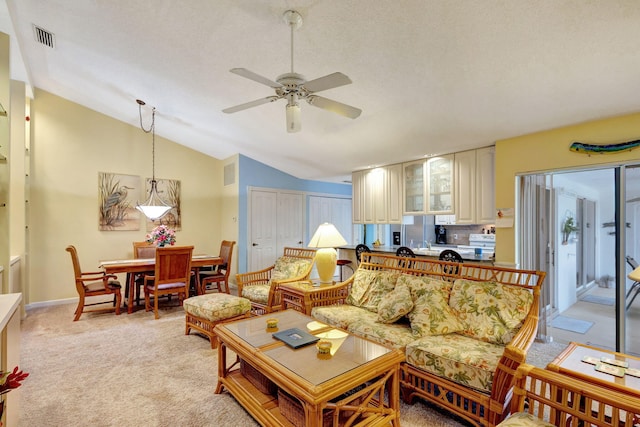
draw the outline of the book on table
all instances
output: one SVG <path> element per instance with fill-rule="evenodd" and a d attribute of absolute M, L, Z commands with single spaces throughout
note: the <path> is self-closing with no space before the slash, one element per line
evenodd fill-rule
<path fill-rule="evenodd" d="M 282 341 L 289 346 L 295 349 L 301 347 L 317 342 L 319 338 L 302 330 L 298 328 L 289 329 L 277 332 L 272 335 L 274 338 Z"/>

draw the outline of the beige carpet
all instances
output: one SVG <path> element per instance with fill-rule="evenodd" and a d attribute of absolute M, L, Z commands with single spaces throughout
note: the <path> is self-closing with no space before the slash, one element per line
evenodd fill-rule
<path fill-rule="evenodd" d="M 153 320 L 153 314 L 141 310 L 130 315 L 84 314 L 78 322 L 72 322 L 74 305 L 60 305 L 29 310 L 22 326 L 21 368 L 31 374 L 21 388 L 22 395 L 20 427 L 64 426 L 253 426 L 258 425 L 227 392 L 220 395 L 214 394 L 217 377 L 217 353 L 211 350 L 208 340 L 196 334 L 184 336 L 184 315 L 181 308 L 161 309 L 159 320 Z M 421 402 L 411 405 L 401 404 L 401 423 L 403 427 L 434 426 L 460 426 L 465 424 Z M 558 344 L 546 345 L 534 344 L 529 361 L 542 367 L 564 347 Z"/>

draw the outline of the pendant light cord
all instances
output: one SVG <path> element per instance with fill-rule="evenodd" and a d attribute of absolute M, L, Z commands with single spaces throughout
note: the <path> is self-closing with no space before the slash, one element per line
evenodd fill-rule
<path fill-rule="evenodd" d="M 141 108 L 143 104 L 138 101 L 139 107 L 140 128 L 146 133 L 152 133 L 152 181 L 155 181 L 155 114 L 156 108 L 152 106 L 152 118 L 151 125 L 149 129 L 145 129 L 143 125 L 142 118 Z"/>

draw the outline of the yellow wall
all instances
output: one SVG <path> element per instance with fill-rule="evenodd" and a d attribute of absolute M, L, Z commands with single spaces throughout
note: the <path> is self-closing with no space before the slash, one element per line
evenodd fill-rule
<path fill-rule="evenodd" d="M 569 146 L 574 142 L 601 144 L 611 144 L 640 139 L 640 113 L 588 122 L 499 141 L 496 142 L 496 208 L 516 207 L 515 178 L 519 174 L 565 169 L 592 167 L 596 165 L 617 165 L 640 162 L 640 148 L 617 154 L 597 154 L 589 155 L 570 151 Z M 496 262 L 515 263 L 515 227 L 513 228 L 499 228 L 496 232 Z"/>
<path fill-rule="evenodd" d="M 10 220 L 8 207 L 9 199 L 10 180 L 9 165 L 7 160 L 0 160 L 0 265 L 4 270 L 0 275 L 0 281 L 3 285 L 2 292 L 6 289 L 8 282 L 8 270 L 10 255 L 9 250 L 10 228 Z M 10 112 L 10 81 L 9 58 L 9 36 L 0 32 L 0 102 L 6 111 Z M 8 159 L 10 155 L 10 134 L 9 117 L 0 117 L 0 156 Z"/>
<path fill-rule="evenodd" d="M 143 132 L 139 127 L 126 124 L 41 90 L 36 90 L 31 106 L 31 158 L 28 247 L 29 261 L 29 283 L 26 291 L 27 303 L 32 303 L 77 297 L 69 254 L 65 250 L 66 245 L 73 244 L 78 250 L 83 270 L 96 271 L 100 259 L 132 257 L 132 241 L 144 240 L 147 231 L 142 218 L 139 231 L 98 231 L 98 171 L 151 177 L 151 136 Z M 223 162 L 162 138 L 156 135 L 156 177 L 162 179 L 176 179 L 181 181 L 182 201 L 182 230 L 177 232 L 177 245 L 194 245 L 196 253 L 218 253 L 221 238 L 226 238 L 220 225 L 221 217 Z M 137 118 L 138 106 L 132 101 L 131 116 Z M 156 129 L 162 129 L 162 118 L 157 118 Z"/>

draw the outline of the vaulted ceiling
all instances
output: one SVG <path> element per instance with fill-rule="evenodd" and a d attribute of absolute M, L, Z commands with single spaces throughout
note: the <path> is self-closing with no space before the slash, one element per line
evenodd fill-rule
<path fill-rule="evenodd" d="M 580 122 L 638 111 L 640 106 L 640 3 L 636 0 L 482 0 L 188 0 L 3 0 L 0 30 L 12 35 L 12 77 L 138 127 L 138 98 L 157 108 L 156 133 L 219 159 L 240 153 L 300 178 L 333 181 L 349 179 L 351 170 L 420 158 L 427 154 L 445 153 L 490 145 L 496 140 Z M 295 71 L 311 80 L 340 70 L 354 83 L 321 92 L 322 96 L 363 109 L 361 116 L 354 120 L 302 103 L 302 132 L 286 133 L 284 99 L 231 114 L 222 113 L 222 109 L 275 94 L 272 88 L 228 72 L 239 66 L 272 80 L 291 70 L 290 29 L 281 17 L 288 8 L 299 11 L 305 22 L 295 33 Z M 54 34 L 54 48 L 42 45 L 34 38 L 34 25 Z"/>

